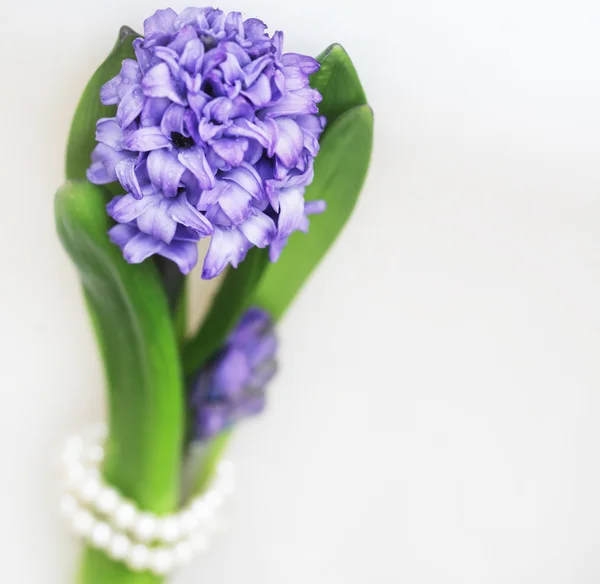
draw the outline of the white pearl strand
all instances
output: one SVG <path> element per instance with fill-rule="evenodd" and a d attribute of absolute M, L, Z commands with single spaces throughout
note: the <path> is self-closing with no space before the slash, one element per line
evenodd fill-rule
<path fill-rule="evenodd" d="M 166 516 L 160 516 L 139 510 L 135 504 L 122 496 L 117 490 L 103 482 L 98 468 L 104 457 L 102 441 L 106 433 L 105 428 L 97 428 L 92 434 L 92 439 L 87 441 L 81 436 L 72 437 L 67 443 L 62 457 L 67 471 L 67 491 L 61 499 L 61 511 L 68 520 L 74 533 L 86 540 L 91 546 L 104 551 L 115 560 L 124 562 L 133 571 L 150 571 L 161 576 L 189 562 L 194 554 L 205 552 L 217 522 L 216 513 L 233 489 L 233 468 L 230 462 L 224 460 L 219 464 L 213 485 L 203 494 L 194 498 L 182 511 Z"/>

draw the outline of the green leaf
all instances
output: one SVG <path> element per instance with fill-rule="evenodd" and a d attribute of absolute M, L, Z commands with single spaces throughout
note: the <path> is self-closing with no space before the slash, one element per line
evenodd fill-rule
<path fill-rule="evenodd" d="M 219 349 L 228 334 L 240 318 L 243 312 L 247 307 L 254 290 L 268 262 L 268 251 L 264 249 L 253 248 L 248 253 L 245 259 L 237 269 L 229 268 L 223 282 L 216 295 L 198 332 L 187 342 L 182 351 L 183 368 L 186 375 L 193 375 L 196 371 L 212 353 Z"/>
<path fill-rule="evenodd" d="M 106 479 L 126 497 L 136 501 L 140 508 L 162 514 L 173 511 L 177 506 L 180 494 L 180 473 L 185 416 L 182 377 L 175 336 L 169 313 L 168 303 L 155 266 L 150 261 L 137 265 L 127 265 L 118 247 L 110 242 L 106 232 L 110 224 L 104 206 L 105 195 L 104 190 L 85 181 L 68 181 L 57 193 L 55 201 L 56 224 L 60 239 L 78 271 L 104 363 L 108 394 L 109 428 L 103 472 Z M 95 552 L 87 551 L 80 580 L 86 584 L 97 582 L 126 583 L 150 583 L 162 581 L 147 574 L 134 577 L 126 568 Z"/>
<path fill-rule="evenodd" d="M 363 105 L 350 110 L 339 117 L 322 139 L 320 152 L 315 161 L 315 178 L 306 193 L 307 200 L 324 199 L 328 206 L 323 214 L 312 217 L 308 234 L 296 233 L 291 236 L 278 261 L 267 266 L 256 290 L 253 302 L 269 311 L 275 319 L 279 319 L 290 304 L 310 274 L 335 240 L 351 214 L 367 173 L 371 153 L 373 130 L 373 113 L 369 106 Z"/>
<path fill-rule="evenodd" d="M 116 106 L 104 106 L 100 101 L 100 87 L 120 72 L 122 61 L 127 58 L 134 58 L 132 43 L 134 39 L 141 36 L 128 27 L 122 27 L 116 44 L 107 58 L 96 71 L 88 83 L 81 97 L 73 118 L 69 135 L 66 157 L 66 179 L 86 179 L 86 169 L 90 166 L 90 159 L 91 153 L 96 144 L 95 135 L 97 121 L 101 118 L 115 116 Z"/>
<path fill-rule="evenodd" d="M 183 414 L 183 390 L 176 342 L 166 299 L 156 270 L 151 261 L 132 266 L 124 260 L 118 247 L 111 243 L 106 233 L 109 223 L 104 204 L 104 191 L 86 181 L 69 181 L 57 192 L 55 204 L 57 228 L 62 242 L 78 270 L 92 318 L 104 363 L 109 396 L 110 434 L 105 472 L 108 480 L 146 509 L 162 513 L 171 510 L 177 502 Z"/>
<path fill-rule="evenodd" d="M 180 345 L 185 342 L 187 331 L 188 308 L 189 296 L 189 282 L 187 278 L 184 278 L 182 289 L 181 289 L 175 309 L 172 314 L 173 324 L 177 340 Z"/>
<path fill-rule="evenodd" d="M 334 43 L 316 58 L 321 64 L 321 68 L 310 77 L 310 85 L 321 93 L 323 100 L 319 105 L 319 113 L 327 118 L 326 132 L 343 113 L 354 107 L 368 104 L 356 70 L 350 58 L 342 46 Z"/>
<path fill-rule="evenodd" d="M 254 304 L 269 310 L 275 320 L 279 319 L 340 232 L 352 211 L 365 178 L 372 148 L 373 116 L 355 69 L 348 55 L 339 44 L 329 46 L 317 59 L 322 65 L 319 71 L 310 77 L 311 86 L 319 90 L 324 99 L 319 106 L 320 114 L 327 116 L 327 125 L 321 140 L 321 150 L 315 161 L 315 178 L 305 195 L 307 200 L 325 199 L 328 207 L 323 215 L 312 218 L 309 234 L 293 234 L 277 263 L 268 265 L 266 250 L 253 250 L 237 270 L 230 269 L 201 329 L 185 348 L 183 354 L 185 374 L 192 374 L 211 353 L 218 349 L 245 309 Z M 215 466 L 232 433 L 227 431 L 213 439 L 207 446 L 208 456 L 195 485 L 195 493 L 201 492 L 213 475 Z"/>

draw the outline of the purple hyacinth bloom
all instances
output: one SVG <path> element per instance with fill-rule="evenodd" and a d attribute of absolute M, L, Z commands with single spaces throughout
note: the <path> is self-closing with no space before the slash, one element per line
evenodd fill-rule
<path fill-rule="evenodd" d="M 134 40 L 135 59 L 124 59 L 120 73 L 103 86 L 99 95 L 104 105 L 117 105 L 116 117 L 99 119 L 88 177 L 92 183 L 103 184 L 118 181 L 126 193 L 110 203 L 107 211 L 118 224 L 110 230 L 110 239 L 120 246 L 128 262 L 137 263 L 156 253 L 175 261 L 185 274 L 197 263 L 196 241 L 207 236 L 213 237 L 203 265 L 203 278 L 213 278 L 229 264 L 236 268 L 251 247 L 270 247 L 270 259 L 276 261 L 291 232 L 308 229 L 308 214 L 324 211 L 324 202 L 304 202 L 304 191 L 313 179 L 313 165 L 326 119 L 318 115 L 319 92 L 309 87 L 309 75 L 319 69 L 319 63 L 311 57 L 282 51 L 283 33 L 265 34 L 266 25 L 256 19 L 243 20 L 239 12 L 226 13 L 210 8 L 187 8 L 178 15 L 173 9 L 159 10 L 144 22 L 144 37 Z"/>
<path fill-rule="evenodd" d="M 269 314 L 259 308 L 252 308 L 247 311 L 228 338 L 223 348 L 198 373 L 192 387 L 191 402 L 195 420 L 194 437 L 201 440 L 207 439 L 245 417 L 259 413 L 265 408 L 265 387 L 276 372 L 275 356 L 277 344 Z"/>

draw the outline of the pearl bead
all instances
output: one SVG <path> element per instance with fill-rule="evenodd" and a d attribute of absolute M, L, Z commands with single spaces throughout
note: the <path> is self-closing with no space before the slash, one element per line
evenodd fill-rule
<path fill-rule="evenodd" d="M 144 542 L 148 542 L 154 539 L 156 532 L 157 523 L 155 518 L 151 515 L 146 513 L 141 513 L 137 518 L 133 526 L 133 531 L 139 541 Z"/>
<path fill-rule="evenodd" d="M 70 438 L 67 442 L 64 453 L 66 458 L 72 458 L 70 457 L 78 458 L 82 451 L 84 447 L 84 443 L 81 437 L 76 436 Z"/>
<path fill-rule="evenodd" d="M 164 541 L 170 543 L 179 539 L 181 535 L 181 523 L 176 514 L 175 516 L 170 516 L 160 520 L 158 528 L 158 537 Z"/>
<path fill-rule="evenodd" d="M 113 534 L 113 536 L 108 548 L 108 553 L 113 559 L 120 560 L 125 558 L 130 550 L 131 544 L 130 540 L 124 535 L 120 533 Z"/>
<path fill-rule="evenodd" d="M 176 564 L 181 565 L 187 564 L 191 560 L 192 556 L 192 549 L 190 543 L 186 541 L 182 541 L 175 546 L 174 551 L 174 560 Z"/>
<path fill-rule="evenodd" d="M 100 492 L 101 488 L 100 481 L 96 477 L 89 475 L 81 484 L 79 490 L 82 500 L 86 502 L 90 502 L 96 498 Z"/>
<path fill-rule="evenodd" d="M 197 499 L 192 505 L 191 509 L 197 521 L 203 521 L 209 518 L 211 514 L 210 508 L 206 504 L 202 499 Z"/>
<path fill-rule="evenodd" d="M 130 528 L 133 524 L 135 519 L 136 513 L 136 509 L 132 504 L 127 502 L 123 502 L 118 506 L 114 515 L 114 520 L 117 527 L 124 529 Z"/>
<path fill-rule="evenodd" d="M 148 547 L 142 544 L 135 544 L 131 549 L 126 561 L 129 566 L 134 570 L 138 570 L 141 571 L 147 569 L 149 564 L 150 554 Z"/>
<path fill-rule="evenodd" d="M 173 564 L 173 558 L 172 553 L 168 550 L 164 548 L 158 548 L 155 552 L 151 554 L 150 561 L 150 568 L 156 573 L 160 575 L 165 574 L 170 570 Z"/>
<path fill-rule="evenodd" d="M 108 430 L 105 424 L 97 424 L 90 428 L 89 436 L 94 440 L 104 440 L 108 434 Z"/>
<path fill-rule="evenodd" d="M 211 509 L 217 510 L 222 504 L 225 498 L 218 492 L 216 491 L 209 491 L 205 496 L 205 504 Z"/>
<path fill-rule="evenodd" d="M 109 514 L 113 513 L 119 504 L 119 495 L 113 488 L 109 487 L 104 487 L 98 495 L 96 503 L 97 503 L 97 509 L 101 512 L 105 514 Z"/>
<path fill-rule="evenodd" d="M 94 545 L 100 549 L 104 549 L 108 546 L 111 541 L 112 533 L 110 526 L 106 523 L 102 522 L 97 522 L 91 533 L 91 539 Z"/>
<path fill-rule="evenodd" d="M 204 553 L 208 548 L 208 539 L 205 533 L 201 532 L 197 532 L 191 536 L 189 542 L 191 548 L 194 553 Z"/>
<path fill-rule="evenodd" d="M 198 522 L 194 514 L 191 510 L 187 510 L 182 513 L 180 517 L 181 525 L 183 533 L 187 535 L 194 531 L 198 525 Z"/>
<path fill-rule="evenodd" d="M 69 518 L 73 517 L 73 516 L 78 509 L 78 505 L 76 499 L 72 495 L 66 494 L 61 497 L 60 506 L 61 512 L 65 517 Z"/>
<path fill-rule="evenodd" d="M 95 521 L 93 516 L 86 509 L 81 509 L 77 511 L 73 519 L 73 528 L 76 533 L 82 536 L 86 536 L 90 534 L 93 529 L 95 525 Z"/>
<path fill-rule="evenodd" d="M 77 488 L 80 482 L 84 479 L 85 475 L 85 470 L 79 463 L 74 463 L 69 465 L 67 469 L 67 483 L 70 488 Z"/>
<path fill-rule="evenodd" d="M 160 518 L 149 512 L 141 512 L 133 502 L 127 500 L 113 487 L 106 484 L 100 472 L 100 463 L 104 457 L 103 438 L 106 433 L 105 428 L 101 427 L 95 430 L 96 438 L 87 436 L 85 442 L 80 436 L 70 439 L 62 455 L 67 473 L 69 492 L 61 498 L 60 506 L 62 514 L 68 518 L 73 530 L 95 547 L 104 550 L 113 560 L 122 561 L 135 571 L 150 570 L 159 575 L 167 574 L 174 566 L 182 565 L 190 561 L 194 553 L 206 552 L 218 517 L 215 513 L 233 489 L 233 469 L 231 463 L 223 461 L 218 465 L 216 478 L 211 488 L 204 494 L 193 499 L 189 506 L 180 512 Z M 158 547 L 149 547 L 153 541 Z"/>
<path fill-rule="evenodd" d="M 96 464 L 102 461 L 104 457 L 104 449 L 99 445 L 93 445 L 87 452 L 87 459 L 92 463 Z"/>

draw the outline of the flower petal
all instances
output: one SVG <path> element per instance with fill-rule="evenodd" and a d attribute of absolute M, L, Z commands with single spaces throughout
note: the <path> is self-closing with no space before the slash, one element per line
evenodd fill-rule
<path fill-rule="evenodd" d="M 279 204 L 280 206 L 278 218 L 278 237 L 287 237 L 298 228 L 304 216 L 304 188 L 287 188 L 280 190 L 279 197 Z"/>
<path fill-rule="evenodd" d="M 121 82 L 119 76 L 115 76 L 103 85 L 100 90 L 100 99 L 102 104 L 107 106 L 110 105 L 116 105 L 119 101 L 119 97 L 117 91 L 118 86 Z"/>
<path fill-rule="evenodd" d="M 186 105 L 185 99 L 179 95 L 178 89 L 171 75 L 168 65 L 164 62 L 161 62 L 147 71 L 142 80 L 141 84 L 145 95 L 151 97 L 167 97 L 172 101 L 181 105 Z"/>
<path fill-rule="evenodd" d="M 151 182 L 157 186 L 167 197 L 176 197 L 182 176 L 186 169 L 178 160 L 173 152 L 169 152 L 165 150 L 155 150 L 149 154 L 147 162 L 147 169 Z"/>
<path fill-rule="evenodd" d="M 317 214 L 323 213 L 326 209 L 326 201 L 322 200 L 316 200 L 312 201 L 306 201 L 304 207 L 304 211 L 306 215 Z"/>
<path fill-rule="evenodd" d="M 242 165 L 229 171 L 221 176 L 221 180 L 233 181 L 243 188 L 246 191 L 255 199 L 260 200 L 265 196 L 260 177 L 254 168 L 247 163 L 243 163 Z"/>
<path fill-rule="evenodd" d="M 184 136 L 189 136 L 185 123 L 186 119 L 186 108 L 178 104 L 172 103 L 166 110 L 164 114 L 160 125 L 161 131 L 165 136 L 170 136 L 172 132 L 176 132 Z"/>
<path fill-rule="evenodd" d="M 309 84 L 309 79 L 308 75 L 302 72 L 299 68 L 295 67 L 284 67 L 283 72 L 285 80 L 285 89 L 288 91 L 292 91 L 301 89 L 305 87 Z"/>
<path fill-rule="evenodd" d="M 279 258 L 284 248 L 288 241 L 288 237 L 278 237 L 272 241 L 269 247 L 269 258 L 271 262 L 276 262 Z"/>
<path fill-rule="evenodd" d="M 172 102 L 167 98 L 146 98 L 144 104 L 140 117 L 140 122 L 141 126 L 160 126 L 163 116 L 165 112 Z"/>
<path fill-rule="evenodd" d="M 139 234 L 139 231 L 135 225 L 127 224 L 117 224 L 111 228 L 108 232 L 109 238 L 111 242 L 117 245 L 122 248 L 136 235 Z"/>
<path fill-rule="evenodd" d="M 144 39 L 140 37 L 133 40 L 132 44 L 135 54 L 136 59 L 139 65 L 141 74 L 144 74 L 148 69 L 151 62 L 152 58 L 151 52 L 144 48 Z"/>
<path fill-rule="evenodd" d="M 117 109 L 116 118 L 122 128 L 126 128 L 141 114 L 144 104 L 144 96 L 140 86 L 136 86 L 129 91 L 123 98 L 119 104 Z"/>
<path fill-rule="evenodd" d="M 119 223 L 128 223 L 136 219 L 150 207 L 159 203 L 163 196 L 159 194 L 145 196 L 139 200 L 130 193 L 120 197 L 115 197 L 107 207 L 108 214 Z"/>
<path fill-rule="evenodd" d="M 237 118 L 232 123 L 225 131 L 225 135 L 229 137 L 245 137 L 254 139 L 262 146 L 269 149 L 274 148 L 276 141 L 276 136 L 277 128 L 275 125 L 275 134 L 274 136 L 271 126 L 259 120 L 255 123 L 249 121 L 243 118 Z"/>
<path fill-rule="evenodd" d="M 163 243 L 146 234 L 139 232 L 134 236 L 122 247 L 123 255 L 128 262 L 134 264 L 139 263 L 158 252 L 162 246 Z"/>
<path fill-rule="evenodd" d="M 251 195 L 236 183 L 230 181 L 228 188 L 223 191 L 220 196 L 218 201 L 219 205 L 232 222 L 234 224 L 240 224 L 246 220 L 250 212 Z"/>
<path fill-rule="evenodd" d="M 261 73 L 262 73 L 266 66 L 273 62 L 273 57 L 270 55 L 264 55 L 256 59 L 244 67 L 244 87 L 248 88 L 253 84 Z"/>
<path fill-rule="evenodd" d="M 231 421 L 230 405 L 221 403 L 204 404 L 197 412 L 195 422 L 196 437 L 201 440 L 206 440 L 214 436 L 229 426 Z"/>
<path fill-rule="evenodd" d="M 188 93 L 187 100 L 188 98 L 189 105 L 195 115 L 200 119 L 202 116 L 202 111 L 205 106 L 211 99 L 208 95 L 203 92 L 192 92 Z"/>
<path fill-rule="evenodd" d="M 196 37 L 187 42 L 181 56 L 180 65 L 182 67 L 188 72 L 195 75 L 201 71 L 204 54 L 204 44 Z"/>
<path fill-rule="evenodd" d="M 179 268 L 182 274 L 186 275 L 196 266 L 198 259 L 198 253 L 197 244 L 194 242 L 175 239 L 168 245 L 163 243 L 157 253 L 162 256 L 174 262 Z"/>
<path fill-rule="evenodd" d="M 166 147 L 171 144 L 170 140 L 162 133 L 160 127 L 154 126 L 148 126 L 129 133 L 124 136 L 123 145 L 126 149 L 137 152 L 145 152 Z"/>
<path fill-rule="evenodd" d="M 243 234 L 250 242 L 258 247 L 263 248 L 270 244 L 273 239 L 276 235 L 277 229 L 272 219 L 260 211 L 253 211 L 248 217 L 239 227 Z"/>
<path fill-rule="evenodd" d="M 247 89 L 240 93 L 245 96 L 253 103 L 255 107 L 260 108 L 266 105 L 270 102 L 272 96 L 271 91 L 271 85 L 267 75 L 261 74 L 253 84 Z"/>
<path fill-rule="evenodd" d="M 140 83 L 141 77 L 140 67 L 137 61 L 133 59 L 124 59 L 119 74 L 102 86 L 100 90 L 100 96 L 101 102 L 105 105 L 113 105 L 119 103 L 132 87 Z"/>
<path fill-rule="evenodd" d="M 321 116 L 307 115 L 301 115 L 294 118 L 295 122 L 299 125 L 302 130 L 304 137 L 304 146 L 313 157 L 317 155 L 319 150 L 319 139 L 325 127 L 326 122 L 325 117 Z"/>
<path fill-rule="evenodd" d="M 249 248 L 249 243 L 243 235 L 238 229 L 234 228 L 229 229 L 215 228 L 208 251 L 205 258 L 202 273 L 202 279 L 212 279 L 222 272 L 229 263 L 235 267 L 243 260 Z"/>
<path fill-rule="evenodd" d="M 283 165 L 287 168 L 292 168 L 297 165 L 301 153 L 304 147 L 304 136 L 301 129 L 292 119 L 281 117 L 274 120 L 278 127 L 279 131 L 278 139 L 275 149 L 275 153 Z"/>
<path fill-rule="evenodd" d="M 202 189 L 212 189 L 215 184 L 215 179 L 206 159 L 203 149 L 199 146 L 196 146 L 192 148 L 181 150 L 178 154 L 178 159 L 184 167 L 191 171 L 198 180 L 199 184 Z"/>
<path fill-rule="evenodd" d="M 251 369 L 245 354 L 242 350 L 237 350 L 233 348 L 228 351 L 217 365 L 214 371 L 213 388 L 218 397 L 227 400 L 239 398 L 247 382 L 251 375 Z"/>
<path fill-rule="evenodd" d="M 95 184 L 105 184 L 116 181 L 117 177 L 115 167 L 121 160 L 129 158 L 137 158 L 137 155 L 124 150 L 117 151 L 105 144 L 100 142 L 95 147 L 91 155 L 92 163 L 86 174 L 88 179 Z"/>
<path fill-rule="evenodd" d="M 144 21 L 144 36 L 147 42 L 156 40 L 175 33 L 174 23 L 178 15 L 172 8 L 158 10 Z"/>
<path fill-rule="evenodd" d="M 138 217 L 136 221 L 138 227 L 142 232 L 168 244 L 172 242 L 177 227 L 177 223 L 172 217 L 169 212 L 170 206 L 170 199 L 162 198 L 158 204 L 150 206 L 141 214 Z"/>
<path fill-rule="evenodd" d="M 287 53 L 282 56 L 281 61 L 284 67 L 295 67 L 307 75 L 314 73 L 320 69 L 320 65 L 317 60 L 311 57 L 295 53 Z"/>
<path fill-rule="evenodd" d="M 222 138 L 212 143 L 212 147 L 216 154 L 232 166 L 239 166 L 244 161 L 244 154 L 248 147 L 248 141 L 243 138 L 230 139 Z"/>
<path fill-rule="evenodd" d="M 227 52 L 220 47 L 210 49 L 210 50 L 206 52 L 203 60 L 202 73 L 206 77 L 213 69 L 217 67 L 227 59 Z"/>
<path fill-rule="evenodd" d="M 133 158 L 122 159 L 115 167 L 115 172 L 120 183 L 126 192 L 131 193 L 136 199 L 141 199 L 143 195 L 135 170 L 137 163 L 137 159 L 132 157 Z"/>
<path fill-rule="evenodd" d="M 314 114 L 318 113 L 317 102 L 321 101 L 321 97 L 318 91 L 314 90 L 309 87 L 307 87 L 300 90 L 289 92 L 286 96 L 267 107 L 263 109 L 264 113 L 272 117 L 297 115 L 310 114 Z"/>
<path fill-rule="evenodd" d="M 103 118 L 98 120 L 96 127 L 96 140 L 105 144 L 117 151 L 122 150 L 121 142 L 123 135 L 121 128 L 115 118 Z"/>
<path fill-rule="evenodd" d="M 199 198 L 197 208 L 202 211 L 207 211 L 211 206 L 215 205 L 222 214 L 222 210 L 216 204 L 222 193 L 226 191 L 230 186 L 227 180 L 216 180 L 214 188 L 203 190 Z M 207 216 L 208 220 L 212 223 L 214 218 Z M 230 222 L 227 218 L 226 222 L 229 226 Z M 214 212 L 218 211 L 215 208 Z"/>
<path fill-rule="evenodd" d="M 157 59 L 161 59 L 167 66 L 173 80 L 179 80 L 181 76 L 181 73 L 179 65 L 179 56 L 177 52 L 167 47 L 156 47 L 154 54 Z M 174 86 L 178 95 L 182 93 L 179 83 L 174 82 Z"/>
<path fill-rule="evenodd" d="M 228 52 L 225 60 L 220 64 L 220 68 L 223 74 L 224 81 L 228 84 L 234 84 L 236 80 L 244 79 L 244 72 L 235 56 L 232 53 Z"/>
<path fill-rule="evenodd" d="M 171 202 L 169 211 L 172 218 L 180 224 L 196 230 L 201 237 L 205 237 L 211 235 L 213 231 L 212 225 L 203 215 L 188 202 L 185 193 L 183 193 Z"/>

